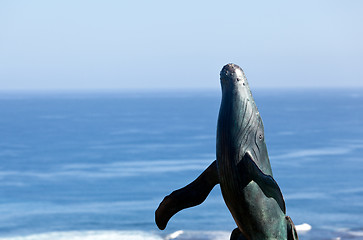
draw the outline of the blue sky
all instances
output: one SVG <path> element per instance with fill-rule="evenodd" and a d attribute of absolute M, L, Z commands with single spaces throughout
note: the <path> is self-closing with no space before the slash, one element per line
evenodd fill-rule
<path fill-rule="evenodd" d="M 0 90 L 105 90 L 185 88 L 219 89 L 219 72 L 223 65 L 230 62 L 236 63 L 243 68 L 252 87 L 363 87 L 363 1 L 311 1 L 165 1 L 30 1 L 6 0 L 0 2 Z"/>

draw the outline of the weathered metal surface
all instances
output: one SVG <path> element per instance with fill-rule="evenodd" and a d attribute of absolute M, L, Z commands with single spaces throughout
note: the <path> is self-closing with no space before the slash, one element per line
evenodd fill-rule
<path fill-rule="evenodd" d="M 163 199 L 155 213 L 155 221 L 160 229 L 164 229 L 170 218 L 180 210 L 197 205 L 203 202 L 216 184 L 220 184 L 224 200 L 238 227 L 231 233 L 231 239 L 247 239 L 251 240 L 260 239 L 298 239 L 294 225 L 290 218 L 286 216 L 285 203 L 280 189 L 273 176 L 264 137 L 264 127 L 258 110 L 253 98 L 246 78 L 241 68 L 234 64 L 226 64 L 220 74 L 222 93 L 222 99 L 218 118 L 216 150 L 216 159 L 195 181 L 183 188 L 175 191 Z"/>

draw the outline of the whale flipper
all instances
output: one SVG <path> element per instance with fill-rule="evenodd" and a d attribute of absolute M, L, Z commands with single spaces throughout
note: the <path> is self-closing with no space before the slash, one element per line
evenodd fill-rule
<path fill-rule="evenodd" d="M 187 208 L 195 206 L 201 204 L 207 197 L 215 185 L 219 183 L 218 171 L 216 161 L 213 161 L 213 163 L 196 179 L 191 183 L 184 187 L 178 190 L 174 191 L 163 199 L 155 213 L 155 221 L 160 230 L 164 230 L 170 218 L 175 214 L 181 210 Z"/>
<path fill-rule="evenodd" d="M 275 180 L 274 180 L 272 176 L 267 175 L 262 172 L 261 170 L 252 159 L 249 153 L 246 153 L 243 158 L 238 164 L 237 166 L 241 174 L 245 174 L 247 170 L 247 172 L 250 179 L 257 183 L 266 196 L 267 197 L 271 197 L 275 199 L 282 211 L 286 214 L 286 210 L 285 203 L 283 196 L 279 187 Z"/>

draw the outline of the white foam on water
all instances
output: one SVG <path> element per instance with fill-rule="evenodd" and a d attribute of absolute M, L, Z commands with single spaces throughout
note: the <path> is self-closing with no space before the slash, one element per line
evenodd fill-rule
<path fill-rule="evenodd" d="M 363 239 L 363 230 L 359 229 L 360 230 L 354 230 L 346 228 L 340 228 L 342 229 L 337 229 L 337 233 L 342 236 L 340 236 L 332 240 L 349 239 Z"/>
<path fill-rule="evenodd" d="M 150 233 L 139 231 L 71 231 L 67 232 L 51 232 L 24 236 L 20 236 L 0 238 L 0 240 L 164 240 L 160 236 Z"/>
<path fill-rule="evenodd" d="M 358 237 L 363 237 L 363 231 L 348 231 L 347 233 L 351 235 L 351 236 Z"/>
<path fill-rule="evenodd" d="M 183 234 L 184 232 L 183 230 L 179 230 L 175 232 L 171 234 L 170 234 L 167 236 L 166 236 L 165 240 L 169 240 L 174 239 Z"/>
<path fill-rule="evenodd" d="M 312 229 L 311 225 L 310 225 L 306 223 L 302 223 L 304 224 L 296 225 L 295 227 L 297 232 L 299 233 L 303 233 L 311 230 Z"/>
<path fill-rule="evenodd" d="M 180 230 L 166 236 L 165 240 L 196 240 L 194 239 L 201 240 L 229 240 L 231 232 L 221 231 L 186 231 Z"/>

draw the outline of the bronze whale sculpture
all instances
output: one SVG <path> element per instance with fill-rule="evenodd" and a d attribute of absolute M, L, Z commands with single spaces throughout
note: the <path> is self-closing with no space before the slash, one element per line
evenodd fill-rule
<path fill-rule="evenodd" d="M 222 97 L 217 126 L 216 159 L 198 178 L 188 185 L 167 195 L 159 206 L 155 213 L 155 220 L 157 225 L 161 230 L 165 229 L 168 221 L 174 214 L 183 209 L 201 204 L 216 184 L 220 184 L 221 190 L 224 200 L 238 227 L 231 234 L 231 240 L 240 240 L 244 239 L 253 240 L 271 239 L 282 240 L 298 239 L 295 227 L 292 221 L 286 214 L 285 203 L 279 187 L 273 177 L 264 137 L 264 127 L 258 110 L 253 98 L 246 78 L 241 68 L 234 64 L 226 64 L 221 71 L 220 76 L 222 91 Z"/>

